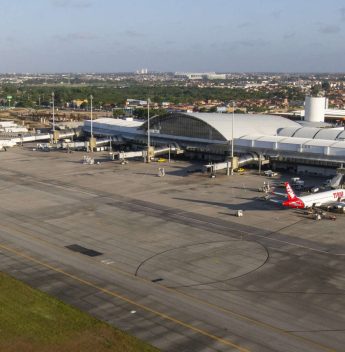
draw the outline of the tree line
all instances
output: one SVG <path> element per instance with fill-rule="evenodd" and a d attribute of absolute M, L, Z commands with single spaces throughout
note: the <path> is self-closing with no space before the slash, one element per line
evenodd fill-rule
<path fill-rule="evenodd" d="M 146 99 L 150 97 L 151 101 L 155 103 L 169 102 L 175 104 L 192 104 L 197 101 L 204 100 L 216 100 L 226 102 L 233 100 L 256 99 L 287 98 L 290 100 L 304 100 L 304 95 L 299 89 L 282 87 L 275 90 L 247 90 L 240 88 L 207 88 L 191 87 L 169 86 L 131 86 L 125 87 L 79 86 L 75 87 L 71 86 L 35 86 L 23 85 L 19 86 L 11 85 L 3 85 L 0 91 L 0 98 L 5 99 L 7 95 L 12 95 L 12 102 L 16 102 L 16 106 L 21 107 L 27 107 L 50 106 L 52 98 L 51 94 L 54 90 L 55 98 L 55 104 L 60 107 L 77 99 L 88 99 L 92 95 L 95 106 L 106 105 L 114 107 L 123 107 L 127 98 L 140 99 Z"/>

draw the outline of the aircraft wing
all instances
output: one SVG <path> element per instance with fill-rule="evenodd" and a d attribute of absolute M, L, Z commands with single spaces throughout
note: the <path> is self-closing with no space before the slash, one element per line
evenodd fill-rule
<path fill-rule="evenodd" d="M 278 204 L 282 204 L 282 201 L 278 199 L 274 198 L 268 198 L 267 200 L 274 203 Z"/>
<path fill-rule="evenodd" d="M 287 198 L 287 194 L 286 193 L 282 193 L 273 191 L 272 194 L 272 195 L 277 196 L 283 198 Z"/>
<path fill-rule="evenodd" d="M 276 204 L 280 204 L 280 205 L 282 204 L 282 200 L 275 197 L 271 197 L 271 196 L 267 194 L 267 195 L 259 199 L 262 200 L 263 200 L 271 202 Z"/>

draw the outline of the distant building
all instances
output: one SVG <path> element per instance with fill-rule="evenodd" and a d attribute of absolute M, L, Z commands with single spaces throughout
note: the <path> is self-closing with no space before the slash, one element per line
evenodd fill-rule
<path fill-rule="evenodd" d="M 206 78 L 210 80 L 224 80 L 228 77 L 226 76 L 228 75 L 224 74 L 210 73 L 212 74 L 208 74 Z"/>
<path fill-rule="evenodd" d="M 217 108 L 217 113 L 226 113 L 228 112 L 228 108 L 225 106 L 220 106 L 218 107 Z"/>
<path fill-rule="evenodd" d="M 136 74 L 140 74 L 143 75 L 148 74 L 148 69 L 147 68 L 143 68 L 138 70 L 137 69 Z"/>
<path fill-rule="evenodd" d="M 126 107 L 135 107 L 140 106 L 138 107 L 147 106 L 147 100 L 130 99 L 127 99 L 126 102 Z"/>
<path fill-rule="evenodd" d="M 197 80 L 208 79 L 212 80 L 217 79 L 225 79 L 227 78 L 226 74 L 220 74 L 213 72 L 198 73 L 186 72 L 176 72 L 175 75 L 176 77 L 180 77 L 187 78 L 191 80 Z"/>
<path fill-rule="evenodd" d="M 84 99 L 76 99 L 72 101 L 73 106 L 77 108 L 79 108 L 82 106 L 80 105 L 87 104 L 88 104 L 88 100 L 86 99 L 82 100 Z"/>

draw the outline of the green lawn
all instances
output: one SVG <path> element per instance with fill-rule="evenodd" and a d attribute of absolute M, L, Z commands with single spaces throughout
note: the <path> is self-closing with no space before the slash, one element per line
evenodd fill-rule
<path fill-rule="evenodd" d="M 137 351 L 144 352 L 157 352 L 158 350 L 125 333 L 118 330 L 82 312 L 24 284 L 0 272 L 0 351 L 12 352 L 16 351 L 35 352 L 85 351 L 99 352 L 108 351 L 131 352 Z"/>

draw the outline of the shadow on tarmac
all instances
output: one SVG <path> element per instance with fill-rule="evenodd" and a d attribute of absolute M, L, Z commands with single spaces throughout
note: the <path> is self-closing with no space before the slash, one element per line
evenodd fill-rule
<path fill-rule="evenodd" d="M 252 200 L 245 203 L 237 204 L 217 202 L 212 201 L 198 200 L 193 199 L 185 198 L 174 197 L 173 199 L 180 200 L 193 203 L 204 204 L 211 205 L 228 209 L 234 211 L 241 210 L 245 211 L 252 210 L 257 210 L 272 211 L 272 209 L 279 210 L 287 210 L 278 204 L 263 200 L 257 199 Z M 246 198 L 241 198 L 244 199 Z M 228 215 L 230 214 L 225 214 Z"/>

